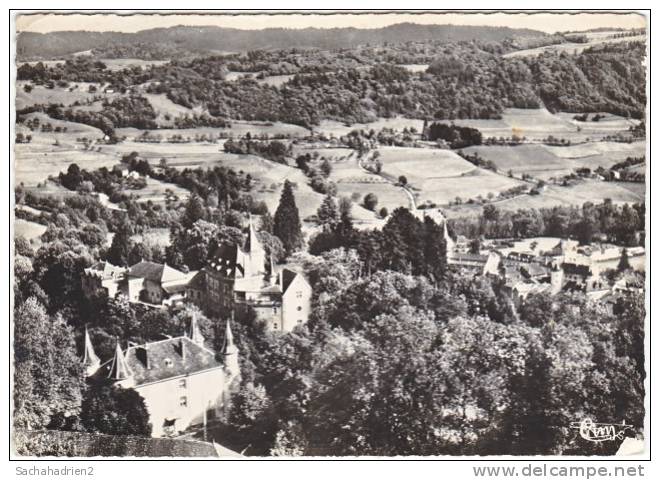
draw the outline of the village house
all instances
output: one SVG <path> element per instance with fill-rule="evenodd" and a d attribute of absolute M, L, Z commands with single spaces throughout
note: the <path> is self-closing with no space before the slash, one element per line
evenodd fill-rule
<path fill-rule="evenodd" d="M 142 261 L 129 268 L 121 285 L 121 290 L 128 298 L 130 302 L 142 302 L 155 305 L 171 305 L 184 300 L 187 285 L 196 272 L 186 274 L 167 265 L 148 261 Z"/>
<path fill-rule="evenodd" d="M 471 272 L 481 275 L 483 273 L 489 258 L 488 255 L 465 253 L 455 253 L 448 257 L 448 265 L 460 271 Z"/>
<path fill-rule="evenodd" d="M 240 377 L 238 358 L 239 351 L 235 345 L 229 321 L 226 325 L 224 345 L 222 350 L 223 362 L 217 361 L 215 353 L 206 347 L 195 318 L 192 319 L 189 332 L 183 336 L 150 342 L 140 345 L 131 345 L 123 351 L 118 341 L 113 359 L 100 364 L 89 336 L 86 331 L 83 365 L 91 382 L 109 382 L 118 387 L 135 389 L 144 399 L 154 437 L 176 436 L 191 426 L 201 424 L 216 417 L 222 408 L 226 407 L 230 395 Z"/>
<path fill-rule="evenodd" d="M 458 270 L 470 272 L 481 275 L 488 269 L 487 264 L 489 260 L 489 255 L 467 253 L 467 239 L 461 235 L 455 240 L 451 237 L 448 231 L 446 220 L 443 225 L 443 235 L 446 247 L 446 260 L 448 265 Z"/>
<path fill-rule="evenodd" d="M 271 331 L 290 332 L 295 326 L 307 323 L 310 312 L 311 287 L 303 275 L 287 268 L 278 269 L 272 261 L 266 267 L 266 252 L 250 219 L 248 236 L 244 246 L 224 244 L 219 247 L 208 264 L 196 275 L 192 278 L 186 289 L 186 297 L 206 311 L 214 313 L 226 313 L 230 311 L 252 308 L 258 319 L 263 320 Z"/>
<path fill-rule="evenodd" d="M 102 295 L 109 298 L 114 298 L 119 290 L 120 283 L 126 274 L 126 268 L 113 265 L 109 262 L 105 261 L 84 269 L 81 278 L 82 291 L 86 298 L 90 299 L 96 295 Z"/>

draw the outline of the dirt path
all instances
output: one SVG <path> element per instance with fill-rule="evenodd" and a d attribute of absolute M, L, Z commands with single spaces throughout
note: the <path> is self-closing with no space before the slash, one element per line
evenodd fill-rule
<path fill-rule="evenodd" d="M 364 170 L 370 173 L 375 174 L 394 186 L 401 188 L 405 192 L 408 197 L 410 205 L 410 210 L 414 212 L 417 208 L 416 200 L 414 194 L 408 185 L 402 185 L 396 180 L 389 176 L 382 173 L 373 172 L 365 167 L 364 162 L 366 160 L 371 156 L 372 156 L 374 151 L 371 150 L 361 157 L 358 156 L 358 165 Z"/>

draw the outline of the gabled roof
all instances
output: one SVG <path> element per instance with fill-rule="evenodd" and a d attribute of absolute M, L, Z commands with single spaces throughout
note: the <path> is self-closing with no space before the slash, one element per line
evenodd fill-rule
<path fill-rule="evenodd" d="M 222 364 L 216 361 L 215 353 L 195 343 L 185 336 L 181 336 L 140 345 L 132 346 L 127 349 L 124 355 L 125 362 L 132 373 L 135 386 L 165 380 L 184 375 L 188 375 L 214 368 L 221 368 Z M 102 365 L 99 371 L 106 376 L 112 367 L 112 360 Z"/>
<path fill-rule="evenodd" d="M 548 268 L 536 263 L 530 263 L 525 265 L 521 266 L 523 273 L 525 273 L 531 277 L 541 276 L 550 273 Z"/>
<path fill-rule="evenodd" d="M 186 274 L 182 274 L 176 278 L 172 280 L 164 280 L 161 285 L 163 289 L 166 293 L 171 294 L 177 293 L 185 291 L 189 284 L 192 279 L 196 276 L 198 272 L 194 271 Z"/>
<path fill-rule="evenodd" d="M 160 283 L 177 280 L 187 275 L 165 264 L 163 264 L 147 261 L 142 261 L 130 267 L 128 274 L 131 277 L 143 278 L 158 283 Z"/>
<path fill-rule="evenodd" d="M 299 274 L 286 268 L 282 270 L 280 275 L 282 292 L 285 294 L 291 284 Z"/>
<path fill-rule="evenodd" d="M 200 290 L 205 289 L 206 285 L 205 277 L 206 277 L 204 272 L 200 270 L 195 273 L 186 286 L 189 288 Z"/>
<path fill-rule="evenodd" d="M 116 266 L 106 261 L 102 261 L 95 264 L 90 267 L 84 269 L 84 272 L 89 275 L 93 275 L 103 279 L 107 279 L 120 276 L 126 272 L 126 269 L 123 267 Z"/>

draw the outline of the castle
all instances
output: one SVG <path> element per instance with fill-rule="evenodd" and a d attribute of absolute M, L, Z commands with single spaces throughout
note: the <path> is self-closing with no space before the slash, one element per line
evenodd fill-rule
<path fill-rule="evenodd" d="M 273 261 L 266 263 L 266 251 L 258 236 L 251 218 L 250 220 L 248 236 L 244 245 L 223 244 L 217 249 L 209 263 L 192 278 L 186 289 L 186 297 L 206 311 L 214 313 L 225 313 L 234 309 L 239 310 L 251 307 L 255 312 L 258 319 L 263 320 L 269 330 L 276 331 L 289 332 L 296 326 L 306 323 L 310 313 L 311 287 L 302 274 L 283 267 L 278 271 Z"/>
<path fill-rule="evenodd" d="M 193 317 L 189 330 L 185 335 L 138 345 L 131 345 L 123 351 L 118 341 L 113 358 L 102 363 L 95 353 L 89 334 L 85 331 L 83 366 L 90 381 L 98 383 L 109 382 L 118 387 L 135 389 L 143 398 L 148 411 L 154 437 L 174 436 L 194 425 L 201 424 L 214 417 L 227 405 L 227 401 L 240 376 L 238 359 L 239 351 L 235 344 L 229 320 L 226 325 L 224 343 L 222 351 L 223 362 L 218 361 L 214 352 L 206 347 L 195 317 Z"/>

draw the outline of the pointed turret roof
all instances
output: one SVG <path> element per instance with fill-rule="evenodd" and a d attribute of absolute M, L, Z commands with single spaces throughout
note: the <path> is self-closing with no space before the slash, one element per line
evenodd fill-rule
<path fill-rule="evenodd" d="M 238 354 L 238 349 L 234 343 L 234 339 L 233 334 L 231 330 L 230 324 L 230 320 L 227 320 L 226 327 L 224 343 L 223 348 L 223 355 L 227 356 L 228 355 Z"/>
<path fill-rule="evenodd" d="M 258 237 L 251 215 L 249 217 L 249 228 L 248 237 L 245 244 L 245 251 L 249 253 L 260 251 L 265 251 L 264 247 Z"/>
<path fill-rule="evenodd" d="M 270 284 L 273 285 L 277 282 L 277 276 L 275 264 L 272 254 L 271 253 L 269 260 L 269 273 L 268 271 L 267 280 L 268 278 Z"/>
<path fill-rule="evenodd" d="M 125 359 L 125 357 L 120 346 L 119 341 L 117 341 L 115 353 L 108 375 L 108 378 L 115 380 L 124 380 L 132 376 L 132 372 Z"/>
<path fill-rule="evenodd" d="M 199 345 L 203 345 L 205 340 L 198 325 L 197 320 L 197 314 L 193 313 L 191 321 L 190 332 L 190 339 L 195 343 Z"/>
<path fill-rule="evenodd" d="M 89 367 L 100 364 L 100 359 L 95 353 L 89 334 L 87 327 L 85 327 L 84 349 L 83 366 L 85 367 Z"/>

